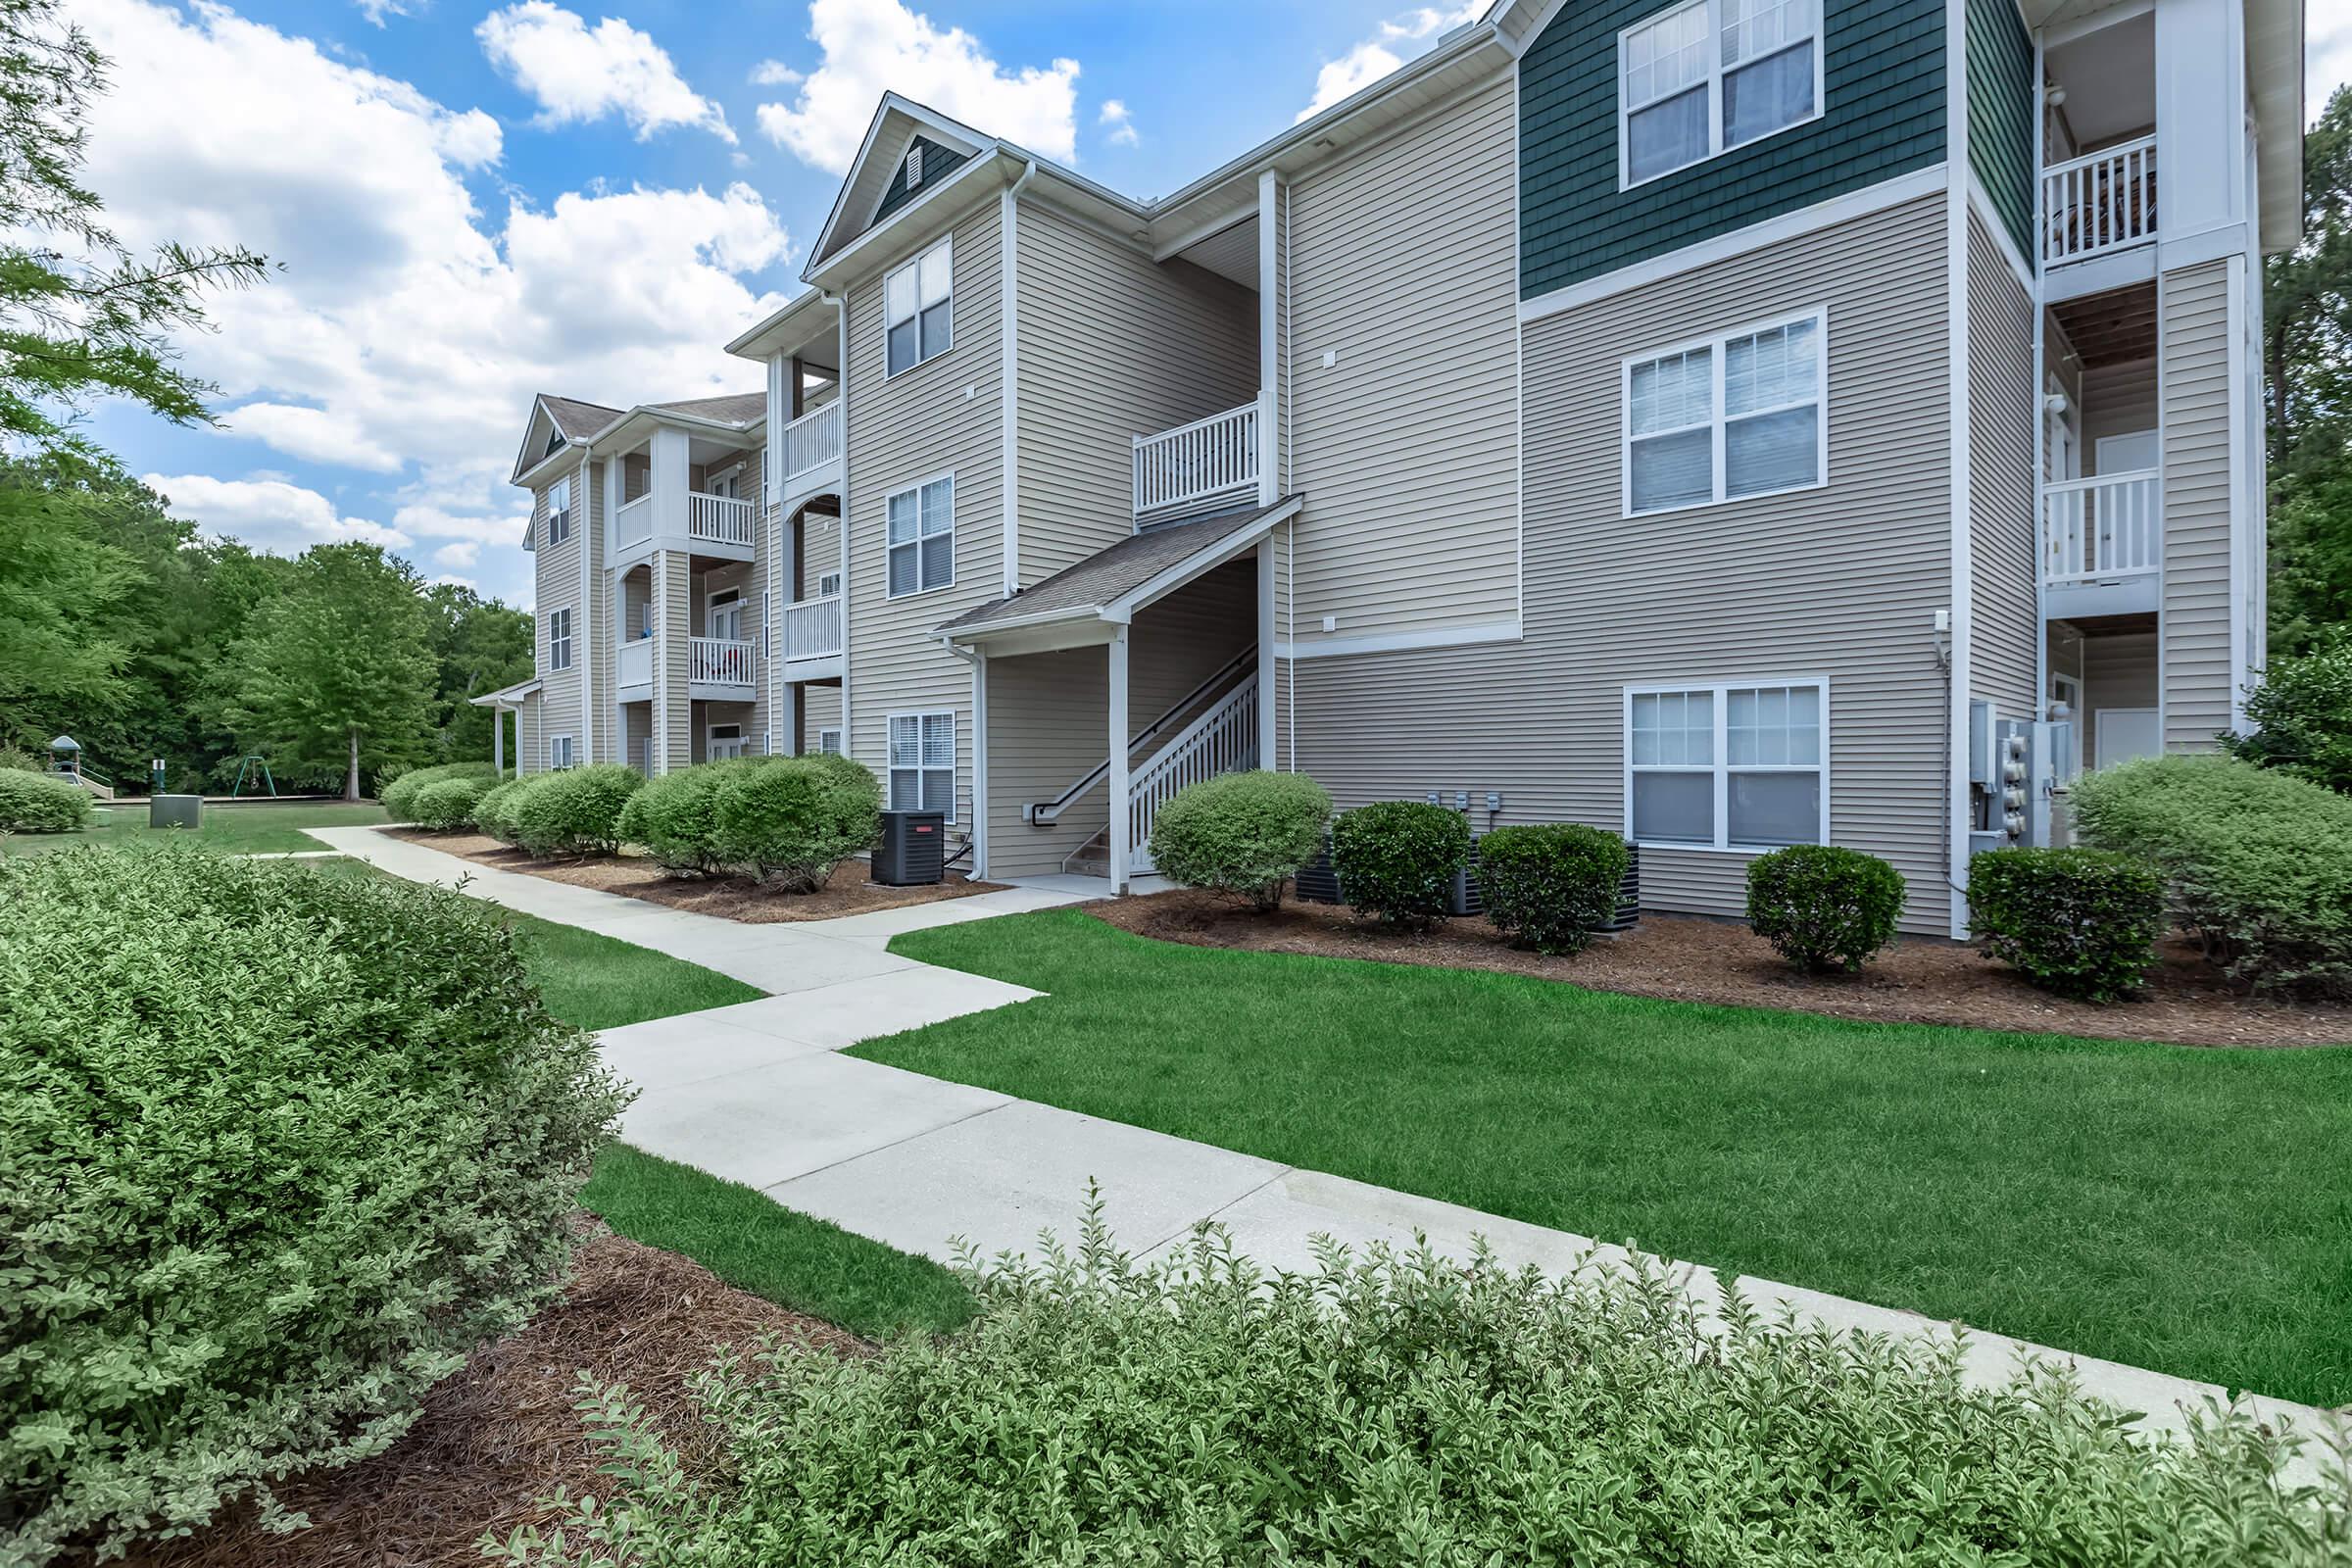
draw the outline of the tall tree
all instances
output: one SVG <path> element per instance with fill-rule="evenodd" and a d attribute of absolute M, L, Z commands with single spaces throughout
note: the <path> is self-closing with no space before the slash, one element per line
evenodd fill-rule
<path fill-rule="evenodd" d="M 101 512 L 83 479 L 87 465 L 76 465 L 74 474 L 60 474 L 50 463 L 0 464 L 0 740 L 35 746 L 82 716 L 116 712 L 130 697 L 122 672 L 131 651 L 112 634 L 116 612 L 141 582 L 137 558 L 108 540 L 101 528 Z"/>
<path fill-rule="evenodd" d="M 534 668 L 534 626 L 530 616 L 457 583 L 426 588 L 425 601 L 432 624 L 431 643 L 438 667 L 435 722 L 440 761 L 486 760 L 491 753 L 491 713 L 471 705 L 470 699 L 527 678 Z"/>
<path fill-rule="evenodd" d="M 230 649 L 219 676 L 228 694 L 224 713 L 242 743 L 269 756 L 273 769 L 307 781 L 342 772 L 345 799 L 360 800 L 366 773 L 429 757 L 437 671 L 429 641 L 429 618 L 414 569 L 372 545 L 351 543 L 316 546 L 299 559 L 283 593 L 262 609 L 244 636 Z"/>
<path fill-rule="evenodd" d="M 2271 635 L 2274 653 L 2295 653 L 2324 640 L 2352 611 L 2352 86 L 2337 86 L 2305 140 L 2303 238 L 2291 253 L 2270 259 L 2266 267 L 2266 378 L 2268 395 L 2273 562 Z"/>

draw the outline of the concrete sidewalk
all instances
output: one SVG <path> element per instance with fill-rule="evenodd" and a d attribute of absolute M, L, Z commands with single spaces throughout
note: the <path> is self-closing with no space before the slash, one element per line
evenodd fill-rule
<path fill-rule="evenodd" d="M 1507 1265 L 1534 1264 L 1552 1274 L 1627 1262 L 1624 1250 L 1584 1238 L 837 1054 L 856 1043 L 1035 998 L 1035 992 L 888 955 L 884 945 L 898 932 L 1081 901 L 1083 887 L 1029 888 L 808 924 L 750 926 L 485 867 L 363 827 L 307 831 L 396 875 L 453 885 L 463 876 L 466 893 L 704 963 L 774 994 L 756 1002 L 604 1031 L 604 1058 L 641 1091 L 622 1123 L 630 1144 L 763 1191 L 781 1203 L 911 1252 L 948 1259 L 958 1237 L 987 1254 L 1032 1250 L 1042 1229 L 1074 1243 L 1088 1181 L 1099 1181 L 1119 1244 L 1143 1255 L 1165 1251 L 1205 1222 L 1225 1226 L 1241 1250 L 1270 1267 L 1311 1268 L 1314 1237 L 1410 1247 L 1420 1236 L 1445 1254 L 1462 1256 L 1483 1236 Z M 1971 1331 L 1966 1355 L 1971 1377 L 1996 1383 L 2029 1358 L 2073 1365 L 2087 1392 L 2148 1415 L 2150 1427 L 2180 1431 L 2187 1413 L 2227 1397 L 2220 1388 Z M 1951 1328 L 1912 1314 L 1743 1276 L 1738 1288 L 1768 1312 L 1784 1305 L 1840 1331 L 1950 1338 Z M 2265 1399 L 2247 1401 L 2267 1419 L 2290 1418 L 2299 1429 L 2352 1432 L 2342 1416 Z M 1721 1299 L 1712 1273 L 1656 1259 L 1704 1305 Z M 2317 1460 L 2307 1452 L 2300 1473 L 2317 1476 Z"/>

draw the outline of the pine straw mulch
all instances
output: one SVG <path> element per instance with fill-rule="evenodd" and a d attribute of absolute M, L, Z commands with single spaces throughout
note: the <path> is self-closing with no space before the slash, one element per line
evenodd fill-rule
<path fill-rule="evenodd" d="M 840 864 L 827 887 L 812 894 L 788 894 L 740 876 L 698 877 L 670 875 L 648 858 L 628 855 L 538 859 L 487 836 L 395 827 L 389 834 L 500 869 L 631 897 L 671 907 L 747 923 L 799 923 L 924 904 L 1001 890 L 1004 885 L 970 880 L 950 873 L 940 884 L 890 888 L 867 880 L 868 864 L 856 858 Z"/>
<path fill-rule="evenodd" d="M 197 1535 L 131 1556 L 131 1568 L 432 1568 L 482 1561 L 475 1544 L 486 1530 L 498 1535 L 554 1517 L 537 1503 L 561 1486 L 576 1495 L 610 1487 L 574 1407 L 579 1370 L 625 1384 L 691 1463 L 706 1438 L 686 1385 L 727 1344 L 751 1352 L 762 1336 L 776 1336 L 839 1354 L 863 1353 L 869 1347 L 843 1331 L 725 1285 L 696 1262 L 614 1236 L 584 1216 L 594 1233 L 576 1253 L 574 1276 L 562 1297 L 519 1333 L 478 1349 L 463 1368 L 429 1391 L 416 1425 L 387 1452 L 345 1469 L 292 1479 L 277 1488 L 284 1505 L 311 1517 L 311 1529 L 270 1535 L 242 1504 Z"/>
<path fill-rule="evenodd" d="M 1959 944 L 1908 937 L 1875 956 L 1860 975 L 1812 976 L 1797 971 L 1740 923 L 1646 913 L 1634 931 L 1599 940 L 1580 956 L 1551 957 L 1518 950 L 1482 918 L 1456 919 L 1424 934 L 1390 933 L 1336 906 L 1292 904 L 1268 917 L 1207 893 L 1180 890 L 1089 906 L 1094 915 L 1128 932 L 1177 943 L 1513 973 L 1665 1000 L 1788 1009 L 1880 1022 L 1912 1022 L 2204 1046 L 2302 1047 L 2352 1043 L 2352 1007 L 2253 1000 L 2232 987 L 2185 941 L 2167 942 L 2144 999 L 2106 1006 L 2065 1001 L 2036 990 L 2009 969 Z"/>

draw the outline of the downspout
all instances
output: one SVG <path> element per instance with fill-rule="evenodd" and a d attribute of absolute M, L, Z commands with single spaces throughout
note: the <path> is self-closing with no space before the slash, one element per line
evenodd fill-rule
<path fill-rule="evenodd" d="M 1003 535 L 1003 592 L 1007 598 L 1019 592 L 1018 379 L 1018 199 L 1038 172 L 1038 165 L 1033 159 L 1001 197 L 1002 351 L 1001 358 L 1001 437 Z"/>
<path fill-rule="evenodd" d="M 582 444 L 579 471 L 583 520 L 578 536 L 581 556 L 581 601 L 577 632 L 582 638 L 581 686 L 581 723 L 584 760 L 591 766 L 598 760 L 594 743 L 594 711 L 593 679 L 596 643 L 593 628 L 598 619 L 593 593 L 592 536 L 604 528 L 600 509 L 587 504 L 593 492 L 594 439 Z"/>
<path fill-rule="evenodd" d="M 972 820 L 965 841 L 972 854 L 971 877 L 975 880 L 986 880 L 988 865 L 986 659 L 984 650 L 966 649 L 944 634 L 938 640 L 949 654 L 968 663 L 972 671 L 973 749 L 972 765 L 973 795 Z"/>

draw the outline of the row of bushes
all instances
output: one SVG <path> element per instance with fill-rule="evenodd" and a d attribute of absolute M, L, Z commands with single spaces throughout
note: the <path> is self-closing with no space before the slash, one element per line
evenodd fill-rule
<path fill-rule="evenodd" d="M 0 832 L 53 833 L 74 831 L 88 827 L 95 816 L 90 793 L 75 781 L 58 774 L 0 768 Z"/>
<path fill-rule="evenodd" d="M 436 829 L 460 828 L 469 821 L 473 803 L 500 781 L 501 775 L 490 763 L 457 762 L 408 770 L 378 782 L 377 798 L 392 820 Z"/>

